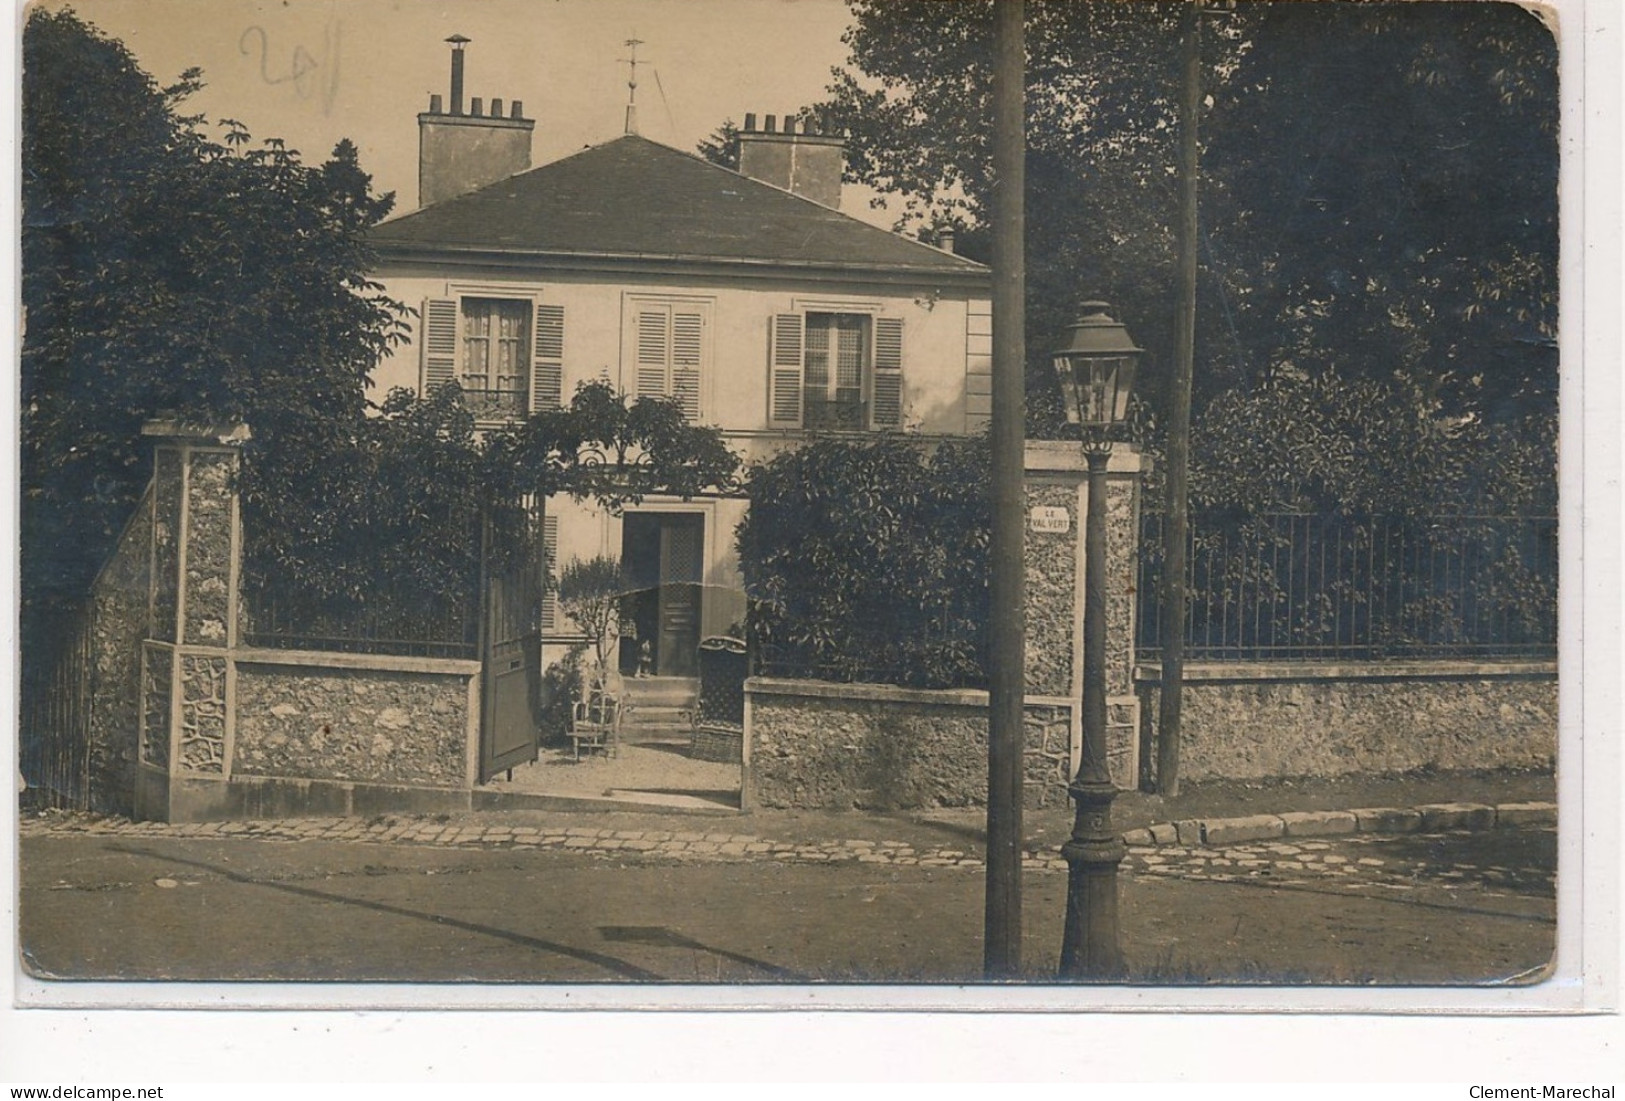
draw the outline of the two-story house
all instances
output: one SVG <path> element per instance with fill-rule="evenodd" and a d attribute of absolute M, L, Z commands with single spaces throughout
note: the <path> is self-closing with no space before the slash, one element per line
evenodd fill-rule
<path fill-rule="evenodd" d="M 694 422 L 717 427 L 748 463 L 820 433 L 909 432 L 941 437 L 979 432 L 988 419 L 991 388 L 989 270 L 977 263 L 841 213 L 842 140 L 786 118 L 746 116 L 737 173 L 640 136 L 629 132 L 542 166 L 530 168 L 532 121 L 519 103 L 462 103 L 461 43 L 455 42 L 450 110 L 435 95 L 419 120 L 421 209 L 379 225 L 371 236 L 386 292 L 420 310 L 411 339 L 378 366 L 374 386 L 430 388 L 455 378 L 480 416 L 491 424 L 566 401 L 579 383 L 606 378 L 625 393 L 674 397 Z M 692 676 L 700 638 L 738 629 L 745 599 L 732 540 L 746 503 L 740 498 L 714 497 L 689 500 L 650 498 L 618 515 L 562 499 L 547 502 L 549 561 L 617 555 L 637 588 L 636 637 L 649 643 L 656 675 Z M 544 617 L 544 664 L 560 655 L 573 627 L 550 609 Z"/>

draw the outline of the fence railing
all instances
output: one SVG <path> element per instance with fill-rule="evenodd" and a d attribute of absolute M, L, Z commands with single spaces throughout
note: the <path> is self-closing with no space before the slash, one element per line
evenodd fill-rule
<path fill-rule="evenodd" d="M 20 690 L 20 766 L 27 783 L 22 802 L 26 807 L 43 808 L 86 809 L 90 796 L 90 701 L 93 634 L 89 601 L 63 615 L 54 625 L 54 637 L 23 657 Z"/>
<path fill-rule="evenodd" d="M 1279 513 L 1243 516 L 1193 513 L 1188 560 L 1189 611 L 1185 655 L 1194 660 L 1433 656 L 1548 656 L 1556 652 L 1557 521 L 1555 517 L 1446 515 L 1361 517 Z M 1143 515 L 1138 605 L 1138 652 L 1147 659 L 1161 651 L 1162 514 Z"/>
<path fill-rule="evenodd" d="M 464 600 L 425 601 L 420 594 L 371 591 L 364 603 L 335 604 L 292 592 L 244 589 L 248 610 L 244 644 L 253 647 L 428 657 L 471 658 L 478 657 L 479 608 L 473 586 Z"/>

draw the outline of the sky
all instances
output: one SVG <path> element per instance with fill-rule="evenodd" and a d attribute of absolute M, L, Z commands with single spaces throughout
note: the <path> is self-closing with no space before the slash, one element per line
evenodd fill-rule
<path fill-rule="evenodd" d="M 148 73 L 165 85 L 190 66 L 202 67 L 206 88 L 189 102 L 193 113 L 241 120 L 256 138 L 281 137 L 311 161 L 323 159 L 341 137 L 354 141 L 378 191 L 396 191 L 398 212 L 416 207 L 416 113 L 427 110 L 431 93 L 449 93 L 449 35 L 467 36 L 465 96 L 523 101 L 526 116 L 537 119 L 532 162 L 538 165 L 622 134 L 628 93 L 627 39 L 638 37 L 638 130 L 654 140 L 689 151 L 728 118 L 740 123 L 745 113 L 785 115 L 821 99 L 831 69 L 847 57 L 841 38 L 850 14 L 840 0 L 188 0 L 47 0 L 51 7 L 70 6 L 83 18 L 125 43 Z M 852 187 L 842 209 L 882 225 L 890 218 L 868 209 L 867 195 Z"/>

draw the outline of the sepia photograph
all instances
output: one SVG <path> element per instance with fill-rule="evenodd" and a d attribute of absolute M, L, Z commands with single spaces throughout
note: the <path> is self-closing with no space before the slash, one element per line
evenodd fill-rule
<path fill-rule="evenodd" d="M 1214 1005 L 1301 989 L 1337 1006 L 1362 990 L 1430 1006 L 1494 991 L 1504 1007 L 1574 996 L 1580 879 L 1575 713 L 1558 585 L 1577 514 L 1559 473 L 1574 360 L 1560 337 L 1561 34 L 1555 8 L 1490 0 L 437 0 L 40 0 L 21 10 L 16 961 L 28 996 L 55 1005 L 205 982 L 229 1003 L 267 984 L 430 984 L 429 1005 L 471 988 L 758 1000 L 775 989 L 1019 990 L 1050 1008 L 1106 1006 L 1151 990 Z"/>

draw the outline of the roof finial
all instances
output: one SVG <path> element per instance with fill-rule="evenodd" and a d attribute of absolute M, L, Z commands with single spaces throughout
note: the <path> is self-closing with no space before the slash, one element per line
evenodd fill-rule
<path fill-rule="evenodd" d="M 620 60 L 629 64 L 629 101 L 626 109 L 625 134 L 638 134 L 635 96 L 637 85 L 637 47 L 645 43 L 634 36 L 623 43 L 630 48 L 630 57 Z"/>

